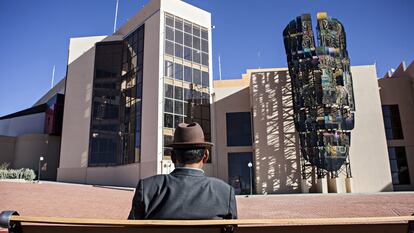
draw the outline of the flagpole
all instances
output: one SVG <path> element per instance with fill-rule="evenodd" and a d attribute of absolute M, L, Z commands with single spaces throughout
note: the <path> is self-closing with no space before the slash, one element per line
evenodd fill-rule
<path fill-rule="evenodd" d="M 219 80 L 222 80 L 222 76 L 221 63 L 221 59 L 219 54 L 218 58 L 219 68 Z"/>
<path fill-rule="evenodd" d="M 51 88 L 52 89 L 54 85 L 54 81 L 55 71 L 55 65 L 53 66 L 52 75 Z"/>
<path fill-rule="evenodd" d="M 117 20 L 118 10 L 119 0 L 117 0 L 116 3 L 116 8 L 115 15 L 114 24 L 113 33 L 115 33 L 116 29 Z"/>

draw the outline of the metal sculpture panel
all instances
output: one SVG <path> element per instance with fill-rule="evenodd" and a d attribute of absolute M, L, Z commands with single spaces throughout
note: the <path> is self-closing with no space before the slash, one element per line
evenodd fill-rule
<path fill-rule="evenodd" d="M 283 31 L 284 41 L 290 75 L 292 82 L 292 88 L 295 122 L 295 126 L 300 136 L 301 153 L 305 159 L 318 168 L 328 171 L 338 171 L 347 160 L 350 144 L 351 131 L 354 127 L 354 100 L 349 58 L 346 48 L 346 38 L 343 25 L 336 19 L 328 17 L 326 13 L 317 13 L 317 45 L 315 41 L 310 14 L 304 14 L 291 21 Z"/>

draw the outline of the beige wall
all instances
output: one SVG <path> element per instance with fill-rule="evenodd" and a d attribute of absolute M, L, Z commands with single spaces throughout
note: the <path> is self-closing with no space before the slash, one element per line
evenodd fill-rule
<path fill-rule="evenodd" d="M 138 163 L 124 165 L 120 166 L 100 167 L 88 167 L 86 170 L 86 176 L 87 178 L 86 183 L 92 184 L 103 185 L 117 186 L 136 187 L 139 179 L 137 178 L 141 175 L 139 174 L 140 170 L 140 167 Z"/>
<path fill-rule="evenodd" d="M 44 156 L 44 160 L 42 164 L 41 180 L 56 180 L 58 163 L 59 163 L 60 141 L 60 137 L 43 134 L 27 134 L 16 137 L 15 151 L 14 156 L 13 168 L 29 168 L 38 171 L 39 161 L 40 156 Z"/>
<path fill-rule="evenodd" d="M 99 36 L 95 37 L 75 38 L 70 39 L 68 66 L 66 82 L 65 101 L 62 130 L 62 140 L 60 160 L 60 165 L 58 171 L 58 181 L 79 182 L 83 184 L 86 180 L 85 172 L 80 172 L 79 168 L 86 168 L 88 164 L 89 138 L 90 128 L 91 106 L 92 90 L 94 71 L 95 43 L 103 40 L 106 36 Z"/>
<path fill-rule="evenodd" d="M 228 153 L 243 152 L 252 152 L 253 150 L 251 146 L 235 147 L 227 147 L 226 120 L 226 113 L 233 112 L 251 112 L 250 101 L 250 95 L 248 86 L 239 86 L 234 88 L 228 87 L 221 88 L 219 87 L 215 87 L 214 104 L 214 120 L 215 124 L 213 125 L 216 130 L 216 143 L 214 148 L 213 148 L 216 155 L 217 160 L 215 164 L 214 164 L 217 168 L 217 177 L 225 181 L 228 181 Z"/>
<path fill-rule="evenodd" d="M 4 163 L 8 163 L 10 168 L 11 166 L 12 168 L 14 159 L 15 143 L 16 139 L 15 137 L 7 136 L 1 136 L 0 134 L 0 146 L 1 150 L 0 157 L 0 164 Z"/>
<path fill-rule="evenodd" d="M 217 134 L 217 140 L 216 147 L 219 158 L 218 169 L 220 178 L 227 180 L 227 153 L 229 149 L 226 145 L 226 123 L 225 113 L 235 111 L 248 111 L 252 108 L 254 143 L 253 147 L 255 160 L 255 180 L 257 193 L 293 193 L 301 191 L 300 183 L 301 179 L 299 144 L 294 126 L 291 90 L 287 68 L 277 68 L 273 69 L 248 70 L 241 80 L 231 80 L 215 81 L 216 100 L 215 115 Z M 351 143 L 350 158 L 353 181 L 354 191 L 359 193 L 366 192 L 392 191 L 392 184 L 382 114 L 376 75 L 376 69 L 374 65 L 367 66 L 355 66 L 351 68 L 353 76 L 356 107 L 355 118 L 355 129 L 351 131 Z M 246 87 L 248 82 L 246 77 L 250 77 L 250 87 Z M 341 174 L 341 179 L 345 178 L 345 174 Z M 241 149 L 249 150 L 246 148 L 236 148 Z"/>
<path fill-rule="evenodd" d="M 353 191 L 358 193 L 367 192 L 392 191 L 392 182 L 384 126 L 378 85 L 375 65 L 368 65 L 366 66 L 355 66 L 351 67 L 353 79 L 355 102 L 355 127 L 351 132 L 350 160 L 355 190 Z"/>
<path fill-rule="evenodd" d="M 140 165 L 140 176 L 135 179 L 142 178 L 154 175 L 159 174 L 161 169 L 161 163 L 163 151 L 161 143 L 162 143 L 161 125 L 159 123 L 162 110 L 162 98 L 160 98 L 160 93 L 162 97 L 162 92 L 158 91 L 160 87 L 162 70 L 160 51 L 160 14 L 158 11 L 148 19 L 145 23 L 144 54 L 143 83 L 142 112 L 142 118 L 141 149 L 142 151 Z"/>
<path fill-rule="evenodd" d="M 404 72 L 404 68 L 400 66 L 392 76 L 387 78 L 382 78 L 378 80 L 379 85 L 382 105 L 398 105 L 399 109 L 401 123 L 403 130 L 403 139 L 399 140 L 388 140 L 388 146 L 392 147 L 397 146 L 401 146 L 405 147 L 408 166 L 410 177 L 411 185 L 394 185 L 395 190 L 414 190 L 414 117 L 414 96 L 413 89 L 414 67 L 414 63 L 411 63 L 411 68 Z"/>

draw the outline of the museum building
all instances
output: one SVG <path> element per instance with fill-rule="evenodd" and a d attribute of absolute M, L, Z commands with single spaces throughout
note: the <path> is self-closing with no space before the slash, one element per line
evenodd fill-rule
<path fill-rule="evenodd" d="M 396 188 L 394 171 L 390 163 L 387 147 L 391 145 L 386 134 L 375 65 L 351 66 L 355 103 L 355 124 L 352 132 L 349 160 L 350 173 L 340 168 L 338 177 L 320 179 L 313 167 L 306 167 L 301 156 L 299 137 L 294 125 L 294 119 L 291 82 L 287 68 L 251 69 L 237 79 L 212 81 L 212 29 L 210 13 L 179 0 L 152 0 L 112 35 L 106 36 L 80 37 L 70 39 L 67 74 L 60 86 L 49 91 L 37 105 L 43 103 L 56 94 L 64 94 L 63 118 L 58 136 L 58 152 L 44 152 L 44 148 L 32 156 L 46 155 L 46 159 L 57 158 L 59 162 L 46 168 L 55 171 L 56 181 L 90 184 L 136 187 L 138 179 L 158 174 L 167 174 L 174 169 L 170 155 L 170 149 L 165 147 L 172 139 L 174 129 L 179 123 L 197 121 L 203 127 L 206 139 L 216 144 L 211 150 L 211 157 L 204 169 L 207 175 L 217 177 L 234 186 L 238 194 L 249 193 L 251 186 L 254 193 L 261 194 L 315 192 L 355 193 L 400 190 L 412 190 L 414 186 L 406 185 L 402 189 Z M 37 162 L 35 158 L 29 166 L 37 170 Z M 13 161 L 13 155 L 7 157 L 8 161 Z M 0 117 L 0 126 L 5 122 Z M 408 134 L 406 144 L 409 149 Z M 0 145 L 4 141 L 0 136 Z"/>

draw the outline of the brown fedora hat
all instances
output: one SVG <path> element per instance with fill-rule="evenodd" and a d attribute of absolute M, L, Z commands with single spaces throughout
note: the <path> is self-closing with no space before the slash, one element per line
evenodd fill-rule
<path fill-rule="evenodd" d="M 203 131 L 201 127 L 198 123 L 194 122 L 189 124 L 184 123 L 180 123 L 176 128 L 174 134 L 174 141 L 170 144 L 166 145 L 167 147 L 180 148 L 209 147 L 213 146 L 213 143 L 207 142 L 205 140 Z"/>

